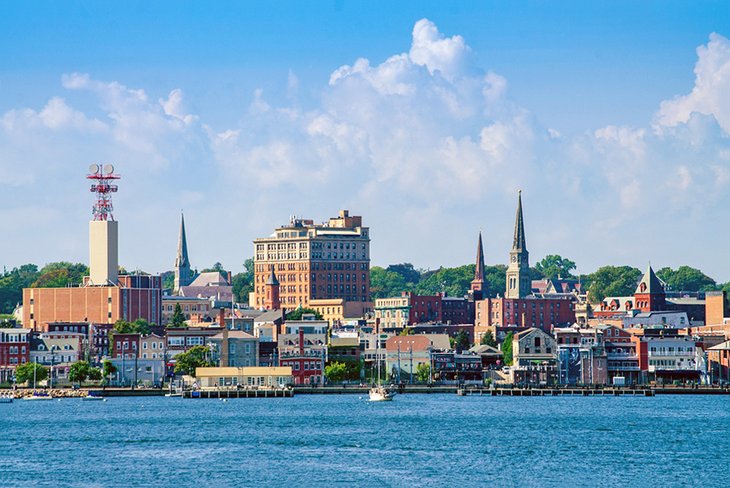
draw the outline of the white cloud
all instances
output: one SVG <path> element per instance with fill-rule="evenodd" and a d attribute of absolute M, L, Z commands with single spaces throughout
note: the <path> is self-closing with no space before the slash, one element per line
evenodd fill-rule
<path fill-rule="evenodd" d="M 714 116 L 726 134 L 730 134 L 730 86 L 730 40 L 716 33 L 712 33 L 708 44 L 697 48 L 698 61 L 694 70 L 696 76 L 694 87 L 688 95 L 679 96 L 674 99 L 662 102 L 655 121 L 658 126 L 674 127 L 682 123 L 687 123 L 693 113 L 697 113 Z"/>

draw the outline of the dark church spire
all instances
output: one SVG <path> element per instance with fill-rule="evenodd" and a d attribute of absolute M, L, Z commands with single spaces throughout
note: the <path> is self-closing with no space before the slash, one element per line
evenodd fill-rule
<path fill-rule="evenodd" d="M 485 294 L 484 267 L 484 256 L 483 251 L 482 236 L 480 231 L 478 240 L 474 278 L 471 283 L 471 290 L 475 300 L 481 300 Z"/>
<path fill-rule="evenodd" d="M 526 246 L 523 215 L 521 196 L 521 189 L 518 192 L 518 203 L 514 233 L 513 246 L 512 250 L 521 251 L 527 251 Z"/>
<path fill-rule="evenodd" d="M 175 267 L 182 267 L 190 265 L 188 255 L 186 235 L 185 228 L 184 216 L 181 212 L 181 220 L 177 253 L 175 264 Z"/>

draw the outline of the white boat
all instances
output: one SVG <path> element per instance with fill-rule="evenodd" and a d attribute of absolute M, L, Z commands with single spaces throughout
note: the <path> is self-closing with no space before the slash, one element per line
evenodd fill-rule
<path fill-rule="evenodd" d="M 14 398 L 11 394 L 0 394 L 0 403 L 12 403 Z"/>
<path fill-rule="evenodd" d="M 384 401 L 392 401 L 394 394 L 386 389 L 386 388 L 381 386 L 377 386 L 370 389 L 369 394 L 369 401 L 373 402 Z"/>
<path fill-rule="evenodd" d="M 394 394 L 381 385 L 381 370 L 379 352 L 380 335 L 379 332 L 376 336 L 376 352 L 377 372 L 378 376 L 376 386 L 375 386 L 369 390 L 369 401 L 373 402 L 392 401 Z"/>
<path fill-rule="evenodd" d="M 82 396 L 82 401 L 105 401 L 104 397 L 96 395 L 87 395 L 83 397 Z"/>

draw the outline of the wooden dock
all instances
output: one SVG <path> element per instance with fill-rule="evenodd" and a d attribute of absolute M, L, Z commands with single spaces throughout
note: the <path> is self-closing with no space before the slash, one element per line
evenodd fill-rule
<path fill-rule="evenodd" d="M 247 398 L 291 398 L 295 395 L 293 389 L 229 389 L 213 389 L 191 390 L 184 390 L 182 393 L 182 398 L 202 399 L 224 399 Z"/>
<path fill-rule="evenodd" d="M 525 388 L 462 388 L 457 390 L 457 395 L 462 396 L 640 396 L 651 397 L 655 396 L 655 391 L 651 389 L 608 388 L 537 388 L 533 389 Z"/>

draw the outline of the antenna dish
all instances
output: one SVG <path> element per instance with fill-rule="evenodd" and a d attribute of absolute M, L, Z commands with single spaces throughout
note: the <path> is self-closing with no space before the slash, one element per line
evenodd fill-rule
<path fill-rule="evenodd" d="M 100 169 L 100 166 L 97 164 L 91 164 L 88 170 L 90 174 L 95 174 L 99 173 Z"/>
<path fill-rule="evenodd" d="M 114 166 L 111 164 L 106 164 L 104 167 L 104 173 L 107 174 L 112 174 L 114 171 Z"/>

